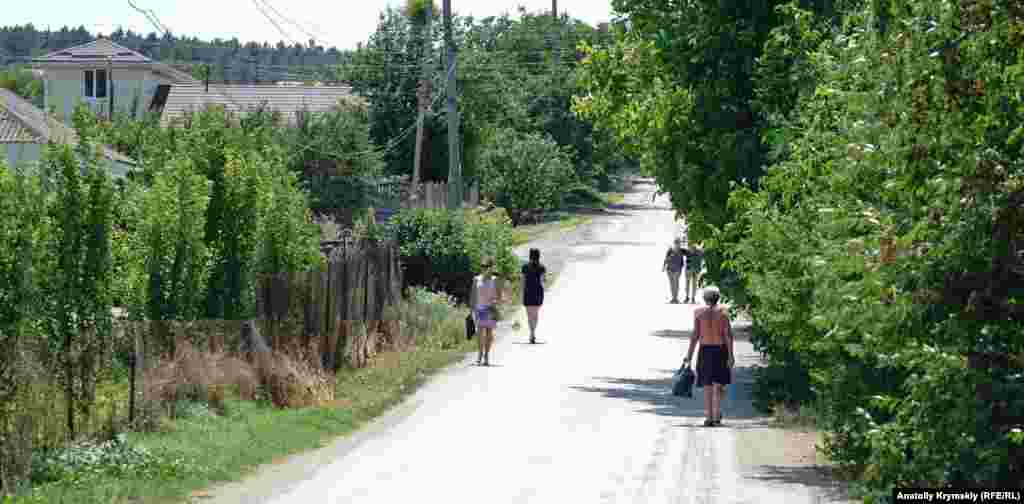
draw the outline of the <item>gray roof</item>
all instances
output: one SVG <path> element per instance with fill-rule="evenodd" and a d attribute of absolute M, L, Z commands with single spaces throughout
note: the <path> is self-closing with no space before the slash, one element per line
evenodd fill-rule
<path fill-rule="evenodd" d="M 26 100 L 9 90 L 0 87 L 0 143 L 31 143 L 44 144 L 50 142 L 75 145 L 79 140 L 74 130 L 53 118 Z M 117 162 L 134 165 L 135 161 L 104 145 L 103 150 L 104 157 Z"/>
<path fill-rule="evenodd" d="M 115 43 L 105 38 L 101 38 L 88 43 L 52 52 L 46 55 L 32 60 L 36 65 L 45 66 L 78 65 L 87 63 L 104 64 L 111 63 L 120 67 L 127 66 L 144 66 L 169 78 L 174 82 L 183 83 L 198 82 L 192 76 L 163 63 L 157 62 L 137 52 Z"/>
<path fill-rule="evenodd" d="M 135 51 L 131 50 L 104 38 L 101 38 L 88 43 L 52 52 L 32 61 L 41 62 L 80 62 L 87 61 L 106 62 L 108 58 L 117 63 L 151 63 L 151 59 Z"/>
<path fill-rule="evenodd" d="M 16 116 L 7 110 L 7 108 L 0 104 L 0 143 L 42 143 L 42 139 L 37 133 L 29 128 Z"/>
<path fill-rule="evenodd" d="M 211 83 L 207 92 L 204 85 L 176 85 L 172 86 L 162 113 L 162 124 L 173 125 L 192 112 L 201 110 L 212 105 L 219 105 L 233 113 L 243 113 L 264 105 L 270 109 L 281 113 L 289 123 L 294 123 L 298 111 L 323 112 L 335 108 L 342 100 L 352 103 L 362 103 L 362 100 L 353 94 L 350 86 L 309 85 L 291 86 L 240 84 L 219 84 Z"/>

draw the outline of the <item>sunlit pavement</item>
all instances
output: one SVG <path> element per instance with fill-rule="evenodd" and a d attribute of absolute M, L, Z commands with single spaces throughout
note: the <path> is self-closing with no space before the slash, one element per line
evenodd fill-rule
<path fill-rule="evenodd" d="M 493 354 L 491 367 L 477 367 L 468 360 L 434 379 L 406 403 L 362 433 L 323 449 L 262 470 L 246 481 L 217 488 L 213 502 L 393 504 L 407 502 L 438 503 L 803 503 L 840 502 L 813 467 L 772 465 L 770 454 L 757 452 L 772 444 L 750 442 L 777 437 L 750 405 L 751 367 L 758 359 L 747 341 L 737 342 L 737 369 L 724 406 L 724 427 L 704 428 L 701 396 L 682 400 L 669 395 L 670 379 L 685 354 L 695 305 L 668 305 L 668 283 L 659 266 L 676 228 L 664 197 L 652 208 L 649 192 L 630 194 L 624 208 L 582 230 L 535 244 L 560 275 L 543 306 L 537 345 L 527 344 L 528 333 L 505 328 Z"/>

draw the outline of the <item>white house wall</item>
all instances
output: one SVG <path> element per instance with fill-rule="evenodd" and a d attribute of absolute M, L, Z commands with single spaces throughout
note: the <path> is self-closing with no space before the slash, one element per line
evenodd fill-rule
<path fill-rule="evenodd" d="M 109 98 L 85 99 L 84 94 L 83 72 L 88 69 L 103 69 L 103 67 L 83 67 L 73 68 L 49 68 L 45 70 L 46 79 L 44 105 L 49 110 L 53 109 L 57 118 L 70 126 L 73 111 L 78 102 L 87 101 L 97 113 L 106 113 Z M 115 66 L 112 70 L 114 85 L 114 104 L 116 112 L 129 113 L 136 102 L 136 117 L 141 117 L 148 108 L 156 89 L 157 80 L 149 69 L 123 69 Z"/>

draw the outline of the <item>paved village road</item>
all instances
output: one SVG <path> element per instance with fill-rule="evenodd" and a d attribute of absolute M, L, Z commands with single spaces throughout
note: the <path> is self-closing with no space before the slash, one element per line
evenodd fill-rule
<path fill-rule="evenodd" d="M 357 435 L 326 448 L 261 470 L 247 481 L 218 488 L 207 502 L 294 504 L 319 503 L 390 504 L 408 502 L 459 504 L 551 503 L 556 504 L 651 503 L 733 503 L 802 504 L 844 501 L 813 466 L 783 465 L 777 456 L 786 442 L 750 404 L 751 368 L 758 360 L 748 341 L 737 341 L 736 385 L 729 387 L 723 427 L 703 428 L 702 399 L 676 399 L 669 394 L 670 379 L 685 353 L 694 305 L 668 305 L 667 282 L 659 263 L 677 228 L 664 198 L 651 207 L 651 185 L 641 191 L 630 194 L 623 208 L 570 235 L 550 239 L 546 258 L 561 275 L 547 295 L 536 345 L 525 344 L 525 331 L 504 330 L 488 368 L 472 366 L 471 358 L 433 379 L 403 405 Z"/>

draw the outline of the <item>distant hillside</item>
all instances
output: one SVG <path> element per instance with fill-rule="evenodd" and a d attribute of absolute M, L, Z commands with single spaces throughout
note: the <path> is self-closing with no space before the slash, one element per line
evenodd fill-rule
<path fill-rule="evenodd" d="M 242 43 L 236 38 L 227 40 L 216 38 L 208 42 L 197 38 L 171 35 L 160 36 L 155 33 L 143 34 L 120 29 L 110 34 L 91 33 L 83 27 L 74 28 L 64 27 L 58 30 L 40 30 L 29 24 L 0 27 L 0 65 L 26 62 L 30 59 L 50 52 L 89 42 L 102 35 L 107 36 L 115 42 L 157 60 L 186 67 L 193 67 L 203 64 L 211 67 L 211 79 L 223 81 L 257 81 L 311 78 L 325 78 L 326 67 L 340 64 L 349 58 L 348 52 L 320 46 L 311 41 L 306 45 L 278 43 L 274 46 L 254 42 Z"/>

